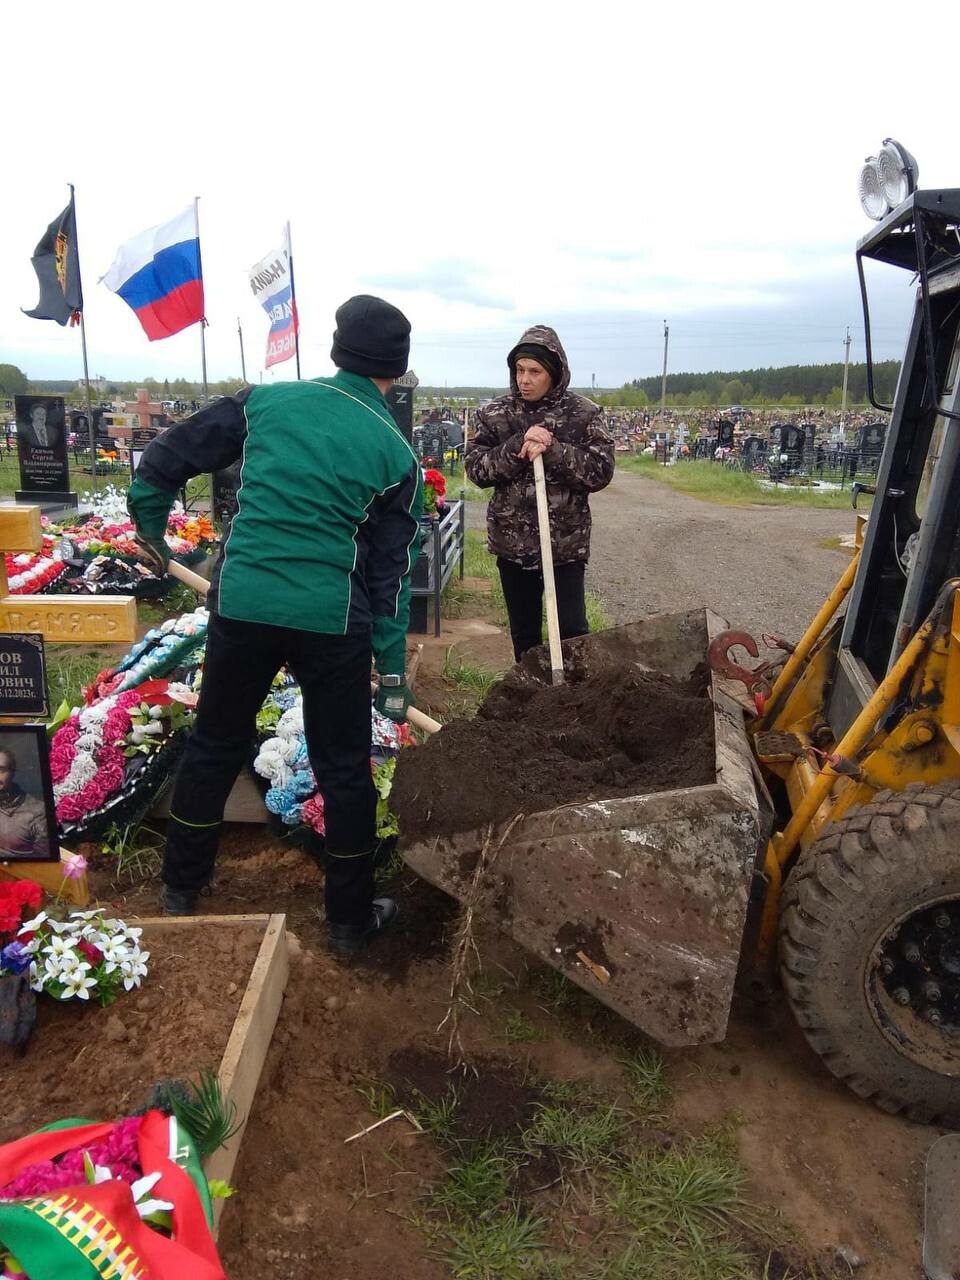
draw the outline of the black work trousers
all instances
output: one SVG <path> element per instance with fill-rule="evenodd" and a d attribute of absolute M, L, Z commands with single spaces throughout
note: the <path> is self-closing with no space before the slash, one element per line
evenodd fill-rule
<path fill-rule="evenodd" d="M 199 702 L 194 727 L 187 743 L 173 794 L 163 869 L 163 882 L 174 891 L 198 891 L 211 881 L 226 799 L 255 739 L 255 717 L 280 666 L 288 664 L 302 690 L 306 746 L 324 803 L 327 860 L 325 894 L 327 919 L 332 923 L 362 925 L 369 919 L 374 889 L 376 797 L 370 766 L 371 734 L 370 680 L 372 656 L 370 635 L 330 635 L 222 618 L 214 613 L 210 618 Z"/>
<path fill-rule="evenodd" d="M 526 569 L 514 562 L 498 557 L 497 562 L 506 605 L 516 661 L 528 650 L 542 644 L 543 620 L 543 575 L 539 569 Z M 589 630 L 586 615 L 584 585 L 584 562 L 569 562 L 553 566 L 561 640 L 587 634 Z"/>

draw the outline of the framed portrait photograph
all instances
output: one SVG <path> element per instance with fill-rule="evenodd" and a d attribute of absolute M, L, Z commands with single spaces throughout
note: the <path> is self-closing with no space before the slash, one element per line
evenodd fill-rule
<path fill-rule="evenodd" d="M 46 726 L 40 724 L 0 725 L 0 862 L 18 860 L 60 860 L 59 840 L 49 759 L 49 748 Z"/>

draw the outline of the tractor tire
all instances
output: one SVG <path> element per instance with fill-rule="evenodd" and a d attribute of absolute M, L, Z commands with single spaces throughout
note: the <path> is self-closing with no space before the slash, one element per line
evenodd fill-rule
<path fill-rule="evenodd" d="M 888 1113 L 904 1112 L 912 1120 L 960 1128 L 960 779 L 932 785 L 912 784 L 901 791 L 885 790 L 829 827 L 801 855 L 786 881 L 780 927 L 781 978 L 795 1017 L 811 1046 L 838 1079 Z"/>

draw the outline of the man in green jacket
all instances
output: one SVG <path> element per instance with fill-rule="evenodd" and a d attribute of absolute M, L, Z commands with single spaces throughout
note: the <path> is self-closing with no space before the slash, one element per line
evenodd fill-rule
<path fill-rule="evenodd" d="M 215 402 L 153 440 L 144 453 L 127 499 L 144 560 L 162 574 L 170 557 L 163 535 L 175 493 L 193 476 L 241 462 L 238 506 L 211 580 L 208 604 L 211 611 L 199 706 L 173 795 L 163 870 L 163 909 L 169 914 L 190 914 L 211 879 L 225 801 L 254 738 L 256 714 L 278 669 L 286 662 L 301 686 L 307 751 L 324 801 L 327 861 L 325 896 L 330 945 L 348 955 L 392 920 L 397 908 L 389 898 L 374 899 L 376 796 L 371 774 L 370 676 L 373 657 L 380 675 L 377 708 L 400 723 L 412 701 L 404 676 L 410 573 L 416 550 L 423 488 L 418 460 L 392 419 L 384 393 L 408 366 L 410 324 L 399 310 L 377 297 L 354 296 L 339 309 L 331 356 L 339 371 L 333 378 L 255 386 Z"/>

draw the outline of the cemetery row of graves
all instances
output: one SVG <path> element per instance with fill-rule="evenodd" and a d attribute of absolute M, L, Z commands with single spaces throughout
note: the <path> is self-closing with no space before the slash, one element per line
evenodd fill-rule
<path fill-rule="evenodd" d="M 122 478 L 77 494 L 76 434 L 69 431 L 63 397 L 25 397 L 17 403 L 18 490 L 0 510 L 4 581 L 0 650 L 0 1047 L 9 1106 L 0 1124 L 0 1273 L 32 1279 L 107 1275 L 205 1278 L 224 1276 L 215 1239 L 240 1141 L 283 994 L 287 968 L 284 916 L 246 915 L 222 920 L 214 931 L 185 920 L 120 918 L 109 906 L 91 905 L 88 858 L 95 849 L 123 847 L 170 784 L 198 703 L 208 615 L 201 598 L 139 564 Z M 284 670 L 261 708 L 249 771 L 277 833 L 307 843 L 324 832 L 323 802 L 308 762 L 299 688 Z M 184 505 L 185 493 L 171 511 L 165 536 L 175 564 L 202 568 L 216 550 L 220 530 L 213 511 Z M 397 754 L 413 737 L 372 708 L 372 773 L 379 793 L 378 834 L 388 849 L 398 833 L 388 800 Z M 125 457 L 155 434 L 155 426 L 121 443 Z M 229 508 L 232 476 L 214 481 L 214 492 Z M 430 492 L 434 517 L 443 504 L 443 477 Z M 96 1043 L 109 1044 L 109 1069 L 99 1069 Z M 76 1114 L 103 1118 L 90 1124 L 68 1119 Z"/>

